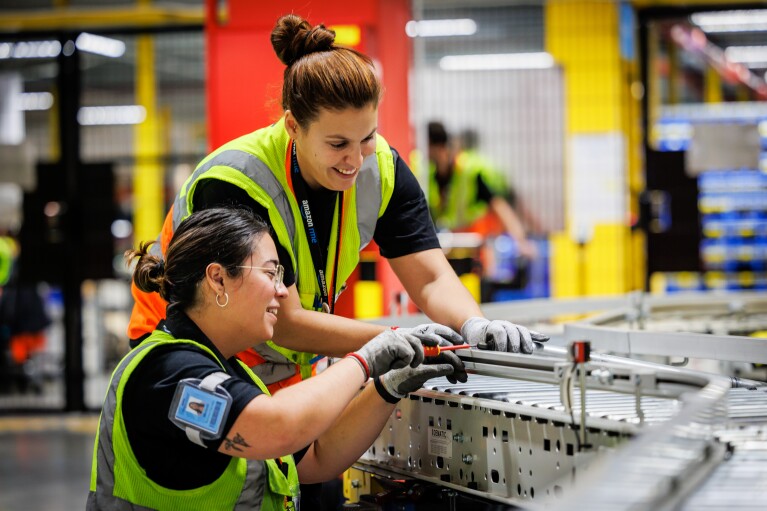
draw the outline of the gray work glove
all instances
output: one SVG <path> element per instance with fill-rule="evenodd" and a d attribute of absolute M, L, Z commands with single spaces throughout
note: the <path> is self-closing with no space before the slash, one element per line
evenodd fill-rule
<path fill-rule="evenodd" d="M 425 382 L 433 378 L 444 376 L 450 379 L 463 382 L 467 381 L 467 375 L 462 363 L 454 353 L 448 352 L 443 352 L 439 356 L 430 358 L 428 362 L 415 367 L 408 367 L 392 370 L 375 380 L 376 389 L 383 399 L 390 403 L 394 403 L 422 387 Z"/>
<path fill-rule="evenodd" d="M 407 366 L 416 367 L 424 360 L 422 341 L 417 337 L 398 330 L 386 330 L 372 339 L 356 352 L 349 355 L 360 363 L 368 377 L 375 378 L 393 369 L 402 368 Z"/>
<path fill-rule="evenodd" d="M 427 323 L 411 328 L 406 328 L 398 327 L 394 329 L 399 332 L 405 332 L 421 339 L 423 346 L 450 346 L 459 344 L 463 344 L 463 337 L 449 327 L 436 323 Z M 457 356 L 451 352 L 443 352 L 437 357 L 428 357 L 426 363 L 449 363 L 456 368 L 456 372 L 463 375 L 461 382 L 466 380 L 466 373 L 463 364 Z M 461 378 L 454 375 L 447 375 L 447 379 L 454 384 Z"/>
<path fill-rule="evenodd" d="M 444 351 L 435 357 L 433 356 L 427 356 L 421 367 L 425 365 L 443 365 L 448 364 L 452 366 L 453 370 L 451 374 L 445 374 L 446 378 L 453 384 L 460 382 L 464 383 L 467 381 L 468 377 L 464 364 L 454 351 Z M 452 343 L 443 339 L 439 343 L 440 346 L 450 346 Z M 423 345 L 428 345 L 425 341 Z"/>
<path fill-rule="evenodd" d="M 460 334 L 456 332 L 451 328 L 441 324 L 435 323 L 426 323 L 412 328 L 402 327 L 395 329 L 398 331 L 408 333 L 415 335 L 421 339 L 430 339 L 444 345 L 439 342 L 442 340 L 447 340 L 452 345 L 463 344 L 463 339 Z"/>
<path fill-rule="evenodd" d="M 534 346 L 533 341 L 540 342 L 548 341 L 549 337 L 543 334 L 529 330 L 525 327 L 503 320 L 490 320 L 479 317 L 471 317 L 461 326 L 461 333 L 466 342 L 481 349 L 516 353 L 520 352 L 529 354 L 533 352 Z"/>

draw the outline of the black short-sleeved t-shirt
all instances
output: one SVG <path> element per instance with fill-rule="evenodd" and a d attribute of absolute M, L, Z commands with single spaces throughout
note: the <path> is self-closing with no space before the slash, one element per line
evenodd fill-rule
<path fill-rule="evenodd" d="M 212 373 L 222 371 L 221 366 L 204 351 L 190 344 L 175 344 L 171 346 L 154 348 L 133 372 L 126 385 L 122 401 L 125 425 L 131 446 L 140 464 L 146 471 L 148 477 L 156 483 L 171 489 L 188 489 L 210 484 L 222 474 L 232 457 L 216 452 L 224 438 L 204 442 L 207 448 L 191 443 L 185 432 L 170 421 L 168 415 L 178 382 L 185 378 L 203 378 Z M 232 406 L 225 421 L 224 434 L 229 431 L 236 419 L 247 404 L 262 392 L 253 382 L 234 357 L 226 360 L 200 329 L 183 313 L 173 313 L 157 327 L 180 339 L 188 339 L 196 341 L 212 350 L 223 363 L 227 373 L 233 376 L 221 384 L 233 398 Z"/>
<path fill-rule="evenodd" d="M 387 258 L 394 258 L 434 248 L 440 247 L 424 195 L 417 180 L 409 168 L 396 151 L 392 148 L 395 164 L 395 179 L 393 193 L 387 208 L 377 223 L 373 238 L 378 245 L 382 255 Z M 224 205 L 246 205 L 259 215 L 269 224 L 269 219 L 265 208 L 252 199 L 245 191 L 236 186 L 217 179 L 204 179 L 197 185 L 193 199 L 195 210 Z M 323 250 L 322 257 L 327 261 L 327 250 L 335 207 L 337 193 L 326 189 L 313 190 L 306 186 L 311 204 L 312 216 L 319 240 L 319 245 Z M 295 283 L 295 273 L 286 249 L 277 243 L 278 256 L 285 269 L 284 283 L 289 286 Z"/>

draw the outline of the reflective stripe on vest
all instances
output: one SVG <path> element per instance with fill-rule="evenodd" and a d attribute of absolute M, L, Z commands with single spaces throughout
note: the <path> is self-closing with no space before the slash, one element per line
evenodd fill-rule
<path fill-rule="evenodd" d="M 290 490 L 292 498 L 297 495 L 298 481 L 292 457 L 285 461 L 289 466 L 289 482 L 274 462 L 270 463 L 233 457 L 222 475 L 211 484 L 192 490 L 173 490 L 165 488 L 151 481 L 140 466 L 130 447 L 122 415 L 122 404 L 120 400 L 126 384 L 132 372 L 149 352 L 157 346 L 178 343 L 193 344 L 215 358 L 214 354 L 206 347 L 195 342 L 186 340 L 175 340 L 167 334 L 156 331 L 144 342 L 127 355 L 114 371 L 103 407 L 94 449 L 90 488 L 87 504 L 87 510 L 212 509 L 227 509 L 242 510 L 251 509 L 272 510 L 284 509 L 286 491 Z M 248 370 L 254 382 L 268 395 L 267 388 Z M 120 473 L 120 480 L 115 481 L 115 472 Z"/>
<path fill-rule="evenodd" d="M 229 142 L 206 158 L 186 181 L 173 205 L 173 230 L 191 213 L 195 188 L 202 179 L 218 179 L 240 187 L 254 200 L 267 210 L 270 222 L 280 244 L 288 249 L 296 278 L 296 285 L 302 305 L 305 309 L 313 309 L 314 299 L 319 293 L 315 272 L 297 202 L 290 189 L 285 174 L 285 162 L 289 139 L 282 121 Z M 342 285 L 359 263 L 359 252 L 372 240 L 377 221 L 386 209 L 393 190 L 395 169 L 391 149 L 383 138 L 377 135 L 376 154 L 365 158 L 358 174 L 355 186 L 344 194 L 344 216 L 341 236 L 342 244 L 338 266 L 338 280 L 333 284 L 336 297 L 341 293 Z M 311 360 L 317 355 L 286 349 L 270 341 L 255 346 L 255 350 L 266 362 L 252 368 L 267 385 L 292 377 L 298 364 L 302 378 L 308 378 L 312 371 Z M 337 240 L 337 211 L 331 229 L 330 246 L 334 247 Z M 334 264 L 334 250 L 329 250 L 328 269 Z"/>
<path fill-rule="evenodd" d="M 230 149 L 217 152 L 214 157 L 202 162 L 190 177 L 181 192 L 176 198 L 173 207 L 174 211 L 173 220 L 174 231 L 183 219 L 191 214 L 193 192 L 198 180 L 215 167 L 224 167 L 238 171 L 263 190 L 276 208 L 279 215 L 279 222 L 287 232 L 291 241 L 296 233 L 295 221 L 292 215 L 289 200 L 281 183 L 268 166 L 254 155 L 238 149 Z M 223 179 L 244 189 L 255 200 L 270 210 L 273 204 L 264 204 L 260 197 L 254 195 L 248 184 L 236 179 L 234 181 Z"/>

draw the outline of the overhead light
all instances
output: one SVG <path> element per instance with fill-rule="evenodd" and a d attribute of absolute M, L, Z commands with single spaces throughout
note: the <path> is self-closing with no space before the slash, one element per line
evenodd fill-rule
<path fill-rule="evenodd" d="M 62 52 L 62 44 L 57 40 L 38 41 L 0 42 L 0 60 L 10 59 L 55 58 Z M 125 52 L 126 45 L 123 41 L 87 33 L 81 33 L 76 40 L 75 44 L 78 50 L 114 58 L 122 56 Z"/>
<path fill-rule="evenodd" d="M 33 92 L 29 93 L 21 93 L 20 109 L 24 111 L 42 111 L 50 109 L 53 104 L 53 95 L 48 92 Z"/>
<path fill-rule="evenodd" d="M 146 119 L 146 109 L 140 105 L 124 105 L 122 106 L 105 106 L 83 107 L 79 109 L 77 117 L 79 124 L 84 125 L 123 125 L 140 124 Z"/>
<path fill-rule="evenodd" d="M 91 53 L 114 58 L 121 57 L 125 52 L 126 45 L 123 41 L 115 39 L 87 33 L 81 33 L 77 38 L 75 42 L 77 49 Z"/>
<path fill-rule="evenodd" d="M 53 58 L 58 56 L 61 51 L 61 43 L 56 40 L 48 40 L 44 41 L 33 41 L 9 42 L 0 43 L 0 59 L 15 59 L 38 58 Z"/>
<path fill-rule="evenodd" d="M 440 69 L 448 71 L 469 70 L 498 70 L 521 69 L 543 69 L 553 67 L 555 63 L 553 57 L 549 53 L 543 52 L 529 53 L 491 54 L 465 55 L 453 55 L 442 57 L 439 62 Z"/>
<path fill-rule="evenodd" d="M 707 32 L 742 32 L 763 31 L 767 30 L 767 10 L 734 10 L 730 11 L 696 13 L 691 15 L 691 21 Z"/>
<path fill-rule="evenodd" d="M 123 219 L 116 219 L 111 225 L 111 229 L 112 235 L 116 238 L 126 238 L 130 236 L 133 232 L 133 226 L 131 222 L 127 220 Z"/>
<path fill-rule="evenodd" d="M 751 67 L 767 67 L 767 46 L 733 46 L 725 49 L 725 56 L 728 60 L 745 64 Z"/>
<path fill-rule="evenodd" d="M 475 34 L 477 30 L 477 24 L 473 19 L 462 19 L 423 20 L 419 21 L 412 20 L 407 22 L 405 29 L 408 36 L 412 38 L 419 37 L 438 37 L 461 36 L 466 36 Z"/>

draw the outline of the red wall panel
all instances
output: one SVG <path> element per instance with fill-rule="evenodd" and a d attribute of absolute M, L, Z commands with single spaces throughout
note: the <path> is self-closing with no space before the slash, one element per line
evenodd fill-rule
<path fill-rule="evenodd" d="M 340 24 L 352 24 L 360 26 L 362 34 L 361 50 L 373 57 L 381 68 L 386 95 L 379 109 L 379 130 L 403 155 L 407 155 L 412 147 L 412 132 L 408 118 L 408 72 L 411 55 L 410 42 L 404 31 L 404 26 L 410 15 L 408 0 L 359 0 L 353 1 L 255 2 L 251 0 L 231 0 L 227 1 L 228 16 L 225 22 L 219 22 L 215 12 L 217 0 L 206 0 L 207 98 L 209 145 L 212 149 L 233 138 L 273 122 L 281 114 L 280 90 L 284 68 L 273 52 L 269 37 L 276 20 L 286 12 L 295 12 L 313 23 Z"/>

